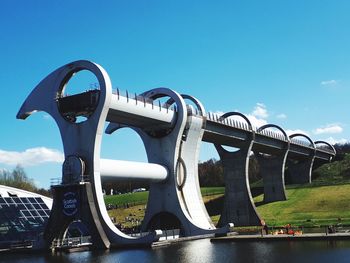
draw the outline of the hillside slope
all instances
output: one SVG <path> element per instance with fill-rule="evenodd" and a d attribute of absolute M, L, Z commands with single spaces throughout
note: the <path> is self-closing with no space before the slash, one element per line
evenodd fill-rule
<path fill-rule="evenodd" d="M 347 153 L 342 160 L 324 164 L 315 170 L 313 172 L 313 176 L 312 174 L 313 180 L 313 184 L 325 184 L 332 185 L 337 184 L 350 183 L 350 154 L 348 153 Z"/>
<path fill-rule="evenodd" d="M 339 185 L 301 188 L 287 189 L 287 199 L 289 200 L 260 205 L 257 209 L 262 218 L 270 225 L 283 225 L 289 223 L 302 226 L 314 226 L 341 223 L 346 224 L 350 224 L 350 184 L 343 185 Z M 260 202 L 263 198 L 263 194 L 254 199 L 255 202 Z"/>

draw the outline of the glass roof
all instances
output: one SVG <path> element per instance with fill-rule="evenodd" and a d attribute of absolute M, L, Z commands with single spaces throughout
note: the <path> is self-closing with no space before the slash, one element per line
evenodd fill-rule
<path fill-rule="evenodd" d="M 50 210 L 40 197 L 0 197 L 0 241 L 27 240 L 32 240 L 37 238 L 39 234 L 43 232 L 50 213 Z"/>

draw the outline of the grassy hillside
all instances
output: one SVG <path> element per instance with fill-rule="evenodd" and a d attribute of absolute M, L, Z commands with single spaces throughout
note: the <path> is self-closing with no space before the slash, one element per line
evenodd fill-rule
<path fill-rule="evenodd" d="M 327 186 L 287 189 L 287 194 L 288 200 L 261 205 L 257 209 L 259 213 L 269 225 L 283 225 L 289 223 L 302 226 L 317 226 L 322 225 L 335 224 L 340 222 L 344 224 L 350 224 L 350 184 L 342 185 Z M 254 199 L 255 203 L 263 200 L 263 194 Z"/>
<path fill-rule="evenodd" d="M 339 184 L 350 183 L 350 154 L 345 154 L 344 158 L 343 160 L 325 164 L 313 171 L 313 184 L 325 184 L 330 185 Z"/>

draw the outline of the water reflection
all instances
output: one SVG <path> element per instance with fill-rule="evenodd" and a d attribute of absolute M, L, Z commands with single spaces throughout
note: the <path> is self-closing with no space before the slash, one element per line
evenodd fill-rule
<path fill-rule="evenodd" d="M 89 262 L 102 263 L 129 262 L 189 262 L 194 263 L 201 262 L 226 262 L 263 263 L 267 262 L 272 263 L 276 262 L 291 263 L 301 263 L 338 262 L 342 263 L 349 262 L 350 256 L 350 241 L 313 241 L 283 242 L 279 241 L 267 242 L 243 242 L 211 243 L 209 239 L 202 240 L 190 241 L 152 249 L 122 249 L 106 251 L 91 251 L 71 253 L 56 253 L 34 254 L 30 253 L 22 254 L 9 254 L 0 256 L 0 262 L 14 262 L 27 263 L 31 262 L 46 263 L 66 263 L 75 262 L 80 263 Z"/>
<path fill-rule="evenodd" d="M 161 262 L 191 262 L 195 263 L 210 262 L 215 262 L 215 246 L 212 245 L 209 240 L 199 240 L 195 241 L 192 241 L 181 243 L 165 248 L 158 248 L 153 251 L 158 255 L 157 259 Z"/>

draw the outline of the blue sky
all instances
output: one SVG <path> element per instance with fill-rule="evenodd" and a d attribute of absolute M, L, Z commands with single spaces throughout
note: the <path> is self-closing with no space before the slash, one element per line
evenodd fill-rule
<path fill-rule="evenodd" d="M 2 115 L 0 134 L 0 169 L 11 169 L 19 162 L 40 187 L 49 187 L 50 178 L 61 176 L 62 146 L 58 130 L 53 120 L 43 113 L 36 114 L 24 121 L 15 118 L 17 112 L 30 91 L 45 77 L 55 69 L 69 62 L 81 59 L 91 60 L 103 66 L 111 77 L 113 87 L 138 93 L 157 87 L 163 86 L 197 97 L 204 105 L 207 111 L 222 112 L 237 110 L 248 115 L 255 124 L 273 123 L 281 126 L 290 132 L 301 131 L 309 135 L 315 140 L 322 139 L 332 143 L 349 141 L 350 135 L 348 101 L 350 97 L 350 1 L 344 1 L 178 1 L 29 1 L 3 0 L 0 5 L 0 25 L 1 83 L 0 108 Z M 146 159 L 141 140 L 131 131 L 125 130 L 103 139 L 102 156 L 106 158 L 141 161 Z M 209 145 L 202 145 L 201 160 L 217 157 L 214 148 Z"/>

